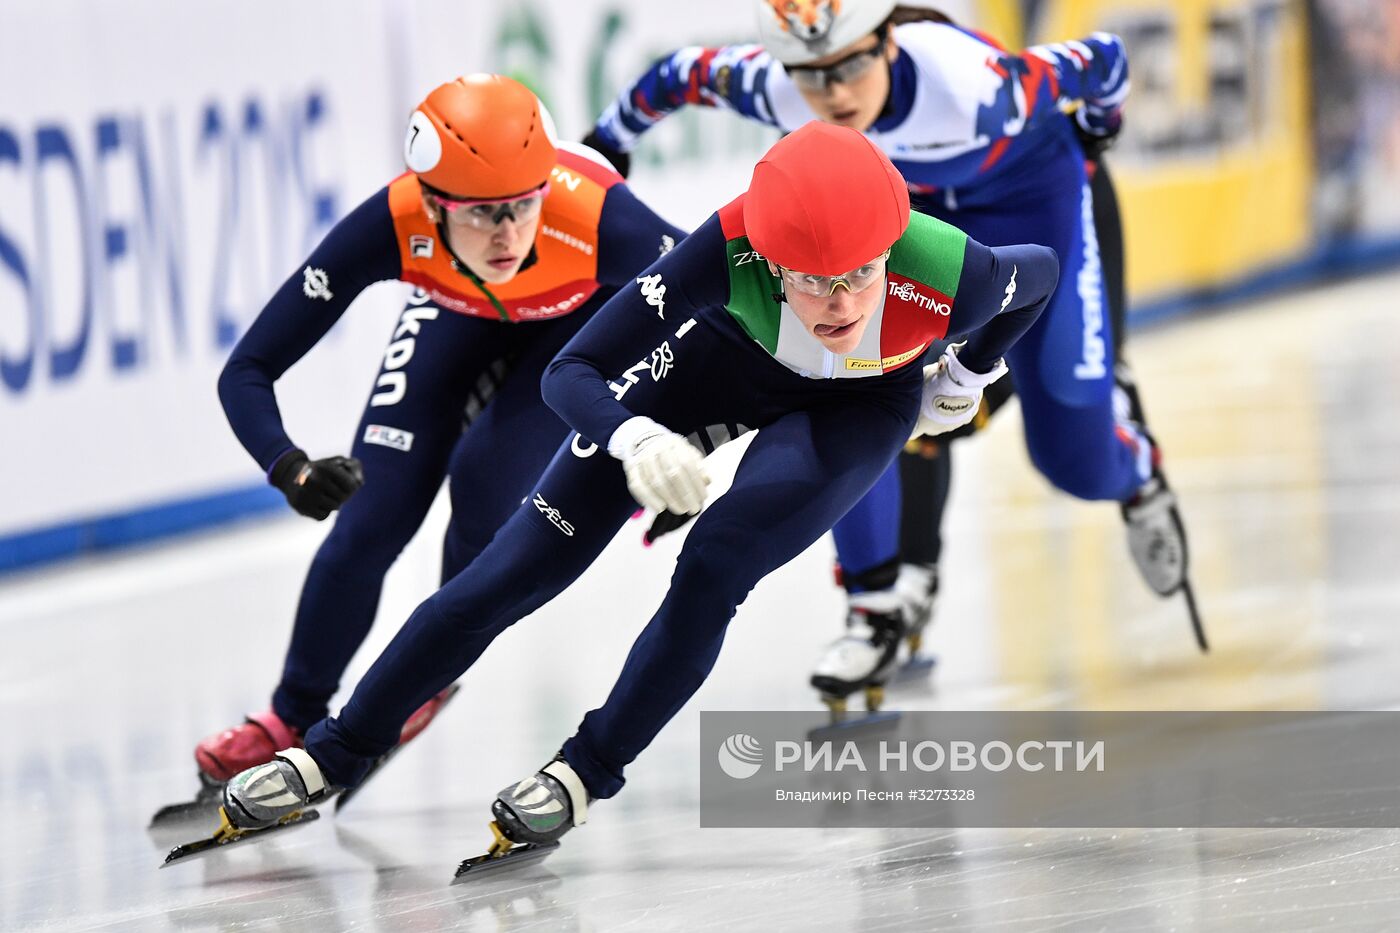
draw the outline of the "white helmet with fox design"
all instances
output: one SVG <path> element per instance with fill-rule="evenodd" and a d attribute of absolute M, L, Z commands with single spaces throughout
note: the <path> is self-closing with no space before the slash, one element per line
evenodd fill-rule
<path fill-rule="evenodd" d="M 759 40 L 775 58 L 785 65 L 800 65 L 822 58 L 856 42 L 873 31 L 890 16 L 897 4 L 894 0 L 757 0 Z"/>

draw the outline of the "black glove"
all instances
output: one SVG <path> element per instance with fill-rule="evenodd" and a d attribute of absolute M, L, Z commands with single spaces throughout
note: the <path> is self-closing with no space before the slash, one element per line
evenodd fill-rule
<path fill-rule="evenodd" d="M 338 456 L 311 461 L 303 450 L 297 449 L 282 455 L 270 472 L 270 483 L 282 491 L 293 509 L 301 515 L 320 521 L 336 510 L 363 485 L 364 477 L 361 462 L 354 458 Z"/>
<path fill-rule="evenodd" d="M 682 527 L 694 519 L 696 515 L 673 513 L 669 511 L 658 512 L 650 528 L 645 532 L 643 540 L 645 545 L 649 546 L 666 534 Z"/>
<path fill-rule="evenodd" d="M 1094 127 L 1092 131 L 1076 114 L 1071 120 L 1080 145 L 1086 157 L 1093 161 L 1099 161 L 1107 150 L 1111 148 L 1122 131 L 1122 117 L 1120 111 L 1114 118 L 1103 125 Z"/>
<path fill-rule="evenodd" d="M 630 155 L 614 148 L 600 137 L 595 127 L 580 141 L 585 145 L 595 150 L 606 158 L 623 178 L 627 178 L 630 171 Z"/>

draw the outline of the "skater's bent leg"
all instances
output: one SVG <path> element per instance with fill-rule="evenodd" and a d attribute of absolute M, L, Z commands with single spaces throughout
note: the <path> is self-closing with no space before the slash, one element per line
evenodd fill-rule
<path fill-rule="evenodd" d="M 1021 401 L 1028 453 L 1039 471 L 1057 488 L 1080 499 L 1124 501 L 1132 496 L 1150 474 L 1150 449 L 1132 429 L 1116 420 L 1113 406 L 1114 338 L 1098 244 L 1092 224 L 1092 196 L 1087 183 L 1077 200 L 1081 210 L 1057 248 L 1062 265 L 1060 286 L 1043 315 L 1007 355 Z"/>
<path fill-rule="evenodd" d="M 586 570 L 634 509 L 619 462 L 571 434 L 533 491 L 474 562 L 418 607 L 363 678 L 338 717 L 320 721 L 307 732 L 305 746 L 333 783 L 343 786 L 357 785 L 375 759 L 396 745 L 403 724 L 418 707 L 465 672 L 501 631 L 550 600 Z"/>
<path fill-rule="evenodd" d="M 935 567 L 941 556 L 941 525 L 950 488 L 951 472 L 951 445 L 934 445 L 926 452 L 922 449 L 902 452 L 898 459 L 903 502 L 900 520 L 900 554 L 903 562 Z"/>
<path fill-rule="evenodd" d="M 313 561 L 304 584 L 281 680 L 273 697 L 273 708 L 285 723 L 300 731 L 323 717 L 348 663 L 372 627 L 385 574 L 420 526 L 445 475 L 449 455 L 461 432 L 460 412 L 472 379 L 493 358 L 493 330 L 484 322 L 440 309 L 428 301 L 411 301 L 403 316 L 418 323 L 416 352 L 396 371 L 403 379 L 404 391 L 385 405 L 385 397 L 372 398 L 361 417 L 350 453 L 364 465 L 365 485 L 345 503 Z M 393 446 L 382 442 L 385 438 L 398 439 Z"/>
<path fill-rule="evenodd" d="M 867 402 L 792 413 L 761 429 L 739 465 L 733 486 L 698 519 L 679 557 L 668 595 L 633 647 L 605 705 L 586 714 L 577 734 L 565 744 L 564 754 L 594 797 L 612 797 L 623 786 L 623 771 L 695 692 L 715 663 L 729 619 L 757 581 L 808 547 L 865 494 L 890 464 L 912 426 L 912 403 L 907 417 Z"/>
<path fill-rule="evenodd" d="M 588 308 L 562 318 L 529 326 L 530 342 L 515 356 L 502 382 L 453 450 L 448 469 L 452 514 L 444 539 L 442 577 L 444 584 L 474 560 L 536 484 L 570 429 L 542 400 L 540 386 L 543 371 L 567 341 L 593 314 Z"/>
<path fill-rule="evenodd" d="M 858 582 L 871 571 L 880 568 L 896 568 L 899 559 L 900 529 L 898 517 L 901 513 L 901 481 L 898 463 L 890 466 L 855 506 L 833 526 L 832 532 L 836 547 L 837 560 L 848 589 L 852 592 L 859 592 L 868 587 Z"/>

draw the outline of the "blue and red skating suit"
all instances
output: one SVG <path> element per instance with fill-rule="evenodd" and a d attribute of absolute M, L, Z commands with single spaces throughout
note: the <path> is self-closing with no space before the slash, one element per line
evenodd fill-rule
<path fill-rule="evenodd" d="M 1029 242 L 1055 249 L 1060 261 L 1060 284 L 1047 310 L 1008 357 L 1022 407 L 1028 453 L 1039 471 L 1058 488 L 1081 499 L 1123 500 L 1133 495 L 1151 472 L 1146 443 L 1131 426 L 1120 426 L 1112 410 L 1113 339 L 1093 214 L 1093 199 L 1082 150 L 1067 111 L 1080 105 L 1090 127 L 1111 125 L 1129 91 L 1128 63 L 1120 38 L 1104 33 L 1009 53 L 987 36 L 950 24 L 918 21 L 892 30 L 899 52 L 890 69 L 890 88 L 885 110 L 865 134 L 888 155 L 907 182 L 914 209 L 947 222 L 990 247 Z M 602 140 L 626 152 L 641 134 L 684 104 L 719 107 L 789 132 L 816 117 L 783 67 L 759 45 L 687 47 L 665 57 L 621 93 L 600 118 L 595 130 Z M 840 564 L 853 575 L 886 563 L 899 552 L 900 480 L 895 466 L 834 530 Z"/>
<path fill-rule="evenodd" d="M 532 253 L 511 282 L 486 286 L 458 269 L 438 227 L 426 218 L 416 175 L 404 174 L 376 193 L 337 224 L 299 270 L 283 284 L 235 348 L 220 380 L 220 394 L 231 424 L 241 443 L 265 470 L 294 445 L 283 428 L 273 392 L 273 383 L 323 337 L 362 291 L 376 282 L 397 279 L 417 285 L 440 308 L 490 321 L 515 324 L 552 320 L 581 310 L 602 287 L 623 285 L 684 234 L 639 202 L 619 176 L 583 147 L 560 148 Z"/>
<path fill-rule="evenodd" d="M 919 21 L 894 28 L 899 53 L 892 65 L 888 108 L 865 134 L 890 157 L 915 194 L 925 196 L 944 189 L 955 189 L 956 202 L 997 198 L 996 187 L 1022 174 L 1036 172 L 1044 135 L 1073 136 L 1061 112 L 1084 100 L 1108 109 L 1120 105 L 1128 90 L 1127 60 L 1119 37 L 1100 32 L 1076 41 L 1031 47 L 1020 54 L 1009 53 L 988 36 L 950 24 Z M 684 104 L 725 108 L 788 132 L 816 118 L 782 65 L 758 44 L 683 48 L 660 60 L 615 99 L 595 127 L 601 138 L 623 152 L 631 149 L 641 134 Z M 977 194 L 985 186 L 992 186 L 989 195 Z"/>

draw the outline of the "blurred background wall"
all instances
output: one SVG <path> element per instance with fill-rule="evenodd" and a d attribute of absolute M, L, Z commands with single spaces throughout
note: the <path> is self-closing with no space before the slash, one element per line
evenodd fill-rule
<path fill-rule="evenodd" d="M 619 87 L 661 54 L 682 45 L 749 41 L 754 8 L 745 0 L 610 0 L 243 2 L 93 4 L 10 0 L 0 8 L 0 513 L 0 572 L 199 527 L 281 505 L 226 427 L 214 388 L 222 361 L 270 294 L 340 217 L 398 173 L 403 120 L 427 89 L 461 72 L 502 70 L 528 83 L 547 101 L 564 135 L 579 138 Z M 1132 319 L 1145 322 L 1400 259 L 1400 3 L 1387 0 L 963 0 L 937 6 L 1011 46 L 1066 39 L 1104 28 L 1125 36 L 1135 82 L 1123 136 L 1109 157 L 1123 202 Z M 278 384 L 290 433 L 316 457 L 345 451 L 407 289 L 393 282 L 367 291 L 325 341 Z M 726 114 L 689 109 L 647 135 L 634 159 L 633 185 L 658 211 L 689 227 L 743 188 L 753 161 L 776 134 Z"/>

